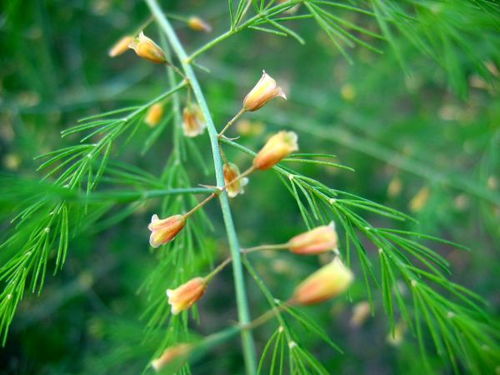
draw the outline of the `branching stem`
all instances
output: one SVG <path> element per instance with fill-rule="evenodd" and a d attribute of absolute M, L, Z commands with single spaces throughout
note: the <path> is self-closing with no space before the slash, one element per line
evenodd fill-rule
<path fill-rule="evenodd" d="M 219 190 L 219 188 L 201 202 L 198 204 L 185 214 L 184 215 L 186 219 L 209 202 L 214 198 L 219 195 L 223 192 L 232 184 L 240 180 L 255 171 L 255 167 L 253 166 L 249 168 L 244 172 L 229 182 L 221 188 Z"/>
<path fill-rule="evenodd" d="M 175 32 L 158 4 L 157 0 L 145 0 L 159 25 L 165 33 L 174 51 L 181 62 L 184 71 L 189 81 L 195 97 L 207 122 L 207 129 L 210 139 L 217 184 L 219 186 L 224 185 L 223 166 L 219 147 L 218 134 L 202 91 L 192 67 L 187 62 L 187 55 Z M 250 322 L 250 317 L 239 244 L 229 204 L 229 199 L 227 193 L 221 193 L 219 198 L 233 263 L 233 271 L 239 319 L 240 324 L 245 325 Z M 249 375 L 256 375 L 257 367 L 254 341 L 250 331 L 244 329 L 241 333 L 246 372 Z"/>
<path fill-rule="evenodd" d="M 290 1 L 292 2 L 279 4 L 271 8 L 266 9 L 261 11 L 257 14 L 238 26 L 236 26 L 217 37 L 204 45 L 183 60 L 184 63 L 189 64 L 193 62 L 197 57 L 218 44 L 223 41 L 243 30 L 250 26 L 254 23 L 258 21 L 259 19 L 268 17 L 268 15 L 277 12 L 282 9 L 285 10 L 299 3 L 301 1 L 294 1 Z"/>

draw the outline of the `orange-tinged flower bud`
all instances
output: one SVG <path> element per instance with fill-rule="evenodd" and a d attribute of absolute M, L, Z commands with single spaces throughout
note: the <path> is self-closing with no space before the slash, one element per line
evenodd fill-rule
<path fill-rule="evenodd" d="M 186 218 L 182 215 L 175 215 L 164 219 L 160 219 L 156 214 L 152 216 L 151 222 L 148 226 L 148 228 L 151 232 L 150 239 L 150 244 L 154 249 L 173 240 L 176 236 L 184 227 L 186 223 Z"/>
<path fill-rule="evenodd" d="M 207 23 L 207 22 L 200 18 L 195 16 L 191 16 L 187 21 L 188 27 L 195 31 L 204 32 L 208 33 L 212 31 L 212 29 L 211 25 Z"/>
<path fill-rule="evenodd" d="M 283 99 L 287 99 L 285 94 L 281 87 L 277 86 L 276 81 L 263 70 L 263 74 L 258 82 L 254 87 L 246 96 L 243 101 L 243 108 L 247 111 L 255 111 L 259 109 L 264 106 L 267 102 L 276 97 L 282 97 Z"/>
<path fill-rule="evenodd" d="M 297 136 L 295 132 L 281 131 L 271 137 L 255 157 L 253 163 L 254 167 L 260 170 L 265 170 L 270 168 L 294 151 L 298 150 Z"/>
<path fill-rule="evenodd" d="M 159 124 L 159 123 L 162 119 L 164 114 L 164 104 L 162 103 L 154 103 L 149 109 L 145 117 L 145 121 L 150 127 L 154 127 Z"/>
<path fill-rule="evenodd" d="M 194 137 L 202 134 L 206 126 L 206 122 L 202 112 L 197 104 L 190 104 L 184 108 L 183 113 L 183 131 L 186 136 L 190 137 Z"/>
<path fill-rule="evenodd" d="M 161 356 L 151 362 L 151 364 L 155 371 L 160 371 L 169 365 L 182 364 L 187 358 L 193 348 L 192 344 L 182 343 L 165 349 Z"/>
<path fill-rule="evenodd" d="M 305 255 L 310 255 L 319 254 L 327 251 L 337 249 L 338 238 L 333 221 L 330 225 L 321 226 L 293 237 L 288 243 L 289 248 L 293 253 Z"/>
<path fill-rule="evenodd" d="M 332 262 L 317 271 L 311 275 L 300 284 L 296 288 L 291 301 L 302 305 L 307 305 L 319 303 L 329 299 L 335 297 L 343 292 L 349 287 L 352 282 L 354 277 L 352 271 L 344 265 L 337 256 Z"/>
<path fill-rule="evenodd" d="M 248 182 L 248 178 L 244 177 L 234 181 L 236 179 L 240 176 L 240 170 L 235 164 L 231 163 L 226 163 L 223 167 L 224 180 L 227 187 L 226 189 L 230 198 L 234 198 L 239 194 L 244 194 L 244 187 Z"/>
<path fill-rule="evenodd" d="M 134 41 L 133 37 L 128 35 L 123 37 L 112 46 L 107 54 L 111 57 L 115 57 L 120 55 L 126 52 L 129 48 L 130 43 Z"/>
<path fill-rule="evenodd" d="M 359 302 L 354 306 L 353 311 L 353 313 L 349 322 L 350 326 L 354 328 L 360 327 L 366 320 L 369 316 L 371 311 L 370 303 L 366 301 L 361 301 L 363 302 Z"/>
<path fill-rule="evenodd" d="M 188 309 L 202 297 L 206 289 L 206 280 L 201 277 L 197 277 L 180 286 L 174 290 L 168 289 L 166 292 L 168 298 L 168 302 L 171 306 L 172 314 L 176 315 L 180 312 Z"/>
<path fill-rule="evenodd" d="M 151 39 L 145 35 L 142 31 L 137 38 L 133 39 L 131 43 L 129 44 L 129 48 L 133 49 L 139 57 L 146 59 L 155 63 L 166 63 L 167 61 L 164 51 Z"/>

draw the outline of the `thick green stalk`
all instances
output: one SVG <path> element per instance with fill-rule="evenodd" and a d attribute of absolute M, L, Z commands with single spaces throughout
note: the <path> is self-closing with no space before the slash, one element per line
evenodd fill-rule
<path fill-rule="evenodd" d="M 207 128 L 210 139 L 217 184 L 219 186 L 224 186 L 223 165 L 219 147 L 218 134 L 209 111 L 207 104 L 196 76 L 192 68 L 187 62 L 187 55 L 176 34 L 158 4 L 156 0 L 145 0 L 159 25 L 166 35 L 175 53 L 181 62 L 184 71 L 207 123 Z M 245 325 L 250 322 L 250 318 L 239 245 L 237 236 L 229 204 L 229 200 L 226 192 L 219 194 L 219 198 L 233 262 L 233 270 L 239 319 L 240 325 Z M 252 335 L 250 331 L 244 329 L 241 333 L 247 375 L 252 375 L 256 374 L 256 364 L 255 349 Z"/>

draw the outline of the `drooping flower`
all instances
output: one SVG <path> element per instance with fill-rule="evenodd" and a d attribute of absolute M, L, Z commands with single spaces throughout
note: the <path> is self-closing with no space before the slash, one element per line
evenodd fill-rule
<path fill-rule="evenodd" d="M 195 31 L 204 32 L 208 33 L 212 31 L 212 29 L 211 25 L 199 17 L 195 16 L 191 16 L 187 21 L 188 27 Z"/>
<path fill-rule="evenodd" d="M 405 322 L 401 320 L 396 323 L 396 324 L 393 330 L 387 334 L 386 338 L 386 342 L 392 346 L 396 347 L 398 346 L 403 342 L 405 333 L 406 333 L 407 327 Z"/>
<path fill-rule="evenodd" d="M 186 218 L 182 215 L 175 215 L 164 219 L 160 219 L 156 214 L 152 216 L 151 222 L 148 226 L 148 228 L 151 232 L 150 239 L 150 244 L 154 249 L 173 240 L 176 236 L 184 227 L 186 223 Z"/>
<path fill-rule="evenodd" d="M 418 212 L 422 210 L 427 203 L 430 197 L 430 190 L 428 186 L 423 186 L 417 193 L 410 201 L 409 204 L 410 210 L 413 212 Z"/>
<path fill-rule="evenodd" d="M 304 233 L 298 235 L 289 240 L 288 244 L 289 248 L 293 253 L 307 255 L 319 254 L 327 251 L 336 249 L 338 244 L 338 236 L 335 230 L 334 222 L 329 225 L 320 226 Z"/>
<path fill-rule="evenodd" d="M 156 372 L 160 371 L 169 365 L 182 365 L 187 358 L 189 354 L 193 349 L 193 344 L 182 343 L 171 347 L 166 348 L 164 352 L 161 355 L 161 356 L 151 362 L 151 366 L 153 367 Z"/>
<path fill-rule="evenodd" d="M 123 37 L 112 46 L 108 52 L 109 57 L 115 57 L 120 55 L 126 52 L 129 48 L 130 43 L 132 43 L 134 39 L 132 36 L 127 35 Z"/>
<path fill-rule="evenodd" d="M 138 56 L 155 63 L 166 63 L 167 61 L 164 51 L 151 39 L 149 37 L 145 36 L 143 32 L 141 32 L 138 37 L 133 39 L 129 45 L 129 47 L 135 51 Z"/>
<path fill-rule="evenodd" d="M 298 150 L 297 136 L 295 132 L 287 131 L 281 131 L 269 138 L 264 146 L 254 158 L 253 165 L 256 169 L 263 170 L 269 169 L 291 153 Z"/>
<path fill-rule="evenodd" d="M 369 317 L 371 309 L 370 304 L 368 301 L 361 301 L 356 304 L 353 309 L 353 313 L 350 319 L 349 323 L 351 327 L 356 328 L 361 326 L 366 320 Z"/>
<path fill-rule="evenodd" d="M 190 137 L 194 137 L 202 134 L 206 126 L 206 122 L 202 112 L 198 105 L 191 103 L 184 108 L 183 113 L 183 131 L 186 136 Z"/>
<path fill-rule="evenodd" d="M 345 291 L 350 285 L 354 278 L 352 271 L 344 265 L 337 256 L 332 262 L 312 274 L 296 287 L 291 302 L 303 305 L 307 305 L 319 303 L 329 299 L 335 297 Z"/>
<path fill-rule="evenodd" d="M 248 182 L 248 178 L 244 177 L 236 180 L 240 175 L 240 171 L 236 164 L 230 163 L 225 163 L 223 167 L 224 181 L 225 181 L 226 189 L 230 198 L 234 198 L 239 194 L 244 194 L 244 187 Z"/>
<path fill-rule="evenodd" d="M 171 310 L 172 314 L 176 315 L 180 312 L 188 309 L 202 297 L 206 289 L 206 279 L 201 277 L 197 277 L 192 279 L 186 283 L 173 290 L 169 289 L 166 292 L 168 298 L 168 302 L 171 306 Z"/>
<path fill-rule="evenodd" d="M 283 99 L 287 99 L 285 94 L 281 87 L 277 86 L 276 81 L 264 71 L 263 72 L 262 76 L 258 82 L 250 92 L 246 96 L 243 101 L 243 107 L 245 111 L 255 111 L 259 109 L 264 106 L 267 102 L 276 97 L 282 97 Z"/>
<path fill-rule="evenodd" d="M 150 127 L 154 127 L 159 124 L 162 118 L 163 118 L 164 112 L 164 104 L 162 103 L 155 103 L 149 108 L 144 120 Z"/>

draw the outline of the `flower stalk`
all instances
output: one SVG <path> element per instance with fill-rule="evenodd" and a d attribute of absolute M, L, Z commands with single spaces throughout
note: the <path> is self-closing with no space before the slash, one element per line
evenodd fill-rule
<path fill-rule="evenodd" d="M 174 30 L 165 16 L 158 3 L 157 0 L 145 0 L 161 28 L 165 33 L 172 47 L 182 64 L 186 76 L 189 81 L 194 94 L 207 123 L 207 130 L 209 134 L 216 177 L 217 185 L 224 186 L 223 164 L 220 151 L 218 134 L 213 121 L 204 96 L 193 69 L 187 61 L 188 57 Z M 236 300 L 238 308 L 239 324 L 248 324 L 250 321 L 250 316 L 246 290 L 239 244 L 234 224 L 227 194 L 222 193 L 218 195 L 220 203 L 232 258 L 234 279 L 236 294 Z M 241 335 L 246 371 L 247 375 L 254 375 L 257 371 L 257 364 L 255 350 L 255 346 L 251 332 L 244 330 Z"/>
<path fill-rule="evenodd" d="M 228 129 L 247 111 L 242 107 L 236 115 L 230 120 L 228 122 L 220 132 L 218 135 L 219 138 L 221 138 Z"/>

